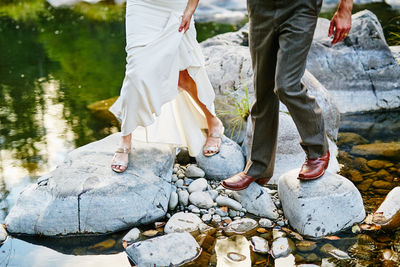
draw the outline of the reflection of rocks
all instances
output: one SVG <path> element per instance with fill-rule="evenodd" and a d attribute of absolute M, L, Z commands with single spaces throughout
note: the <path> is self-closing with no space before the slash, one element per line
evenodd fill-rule
<path fill-rule="evenodd" d="M 216 242 L 215 249 L 218 265 L 219 266 L 242 267 L 251 267 L 250 248 L 250 244 L 244 236 L 236 235 L 229 238 L 223 237 L 217 238 Z"/>
<path fill-rule="evenodd" d="M 390 143 L 378 143 L 368 144 L 353 146 L 351 153 L 357 155 L 368 156 L 379 157 L 383 157 L 390 158 L 396 160 L 400 160 L 400 142 L 392 142 Z"/>
<path fill-rule="evenodd" d="M 241 149 L 236 143 L 224 136 L 222 140 L 221 148 L 219 153 L 211 157 L 206 157 L 201 153 L 196 157 L 197 163 L 200 168 L 204 171 L 206 176 L 208 179 L 221 180 L 228 178 L 242 171 L 245 163 L 243 154 Z"/>
<path fill-rule="evenodd" d="M 373 219 L 374 223 L 380 224 L 386 228 L 394 229 L 400 226 L 400 187 L 396 187 L 388 194 L 383 202 L 379 207 L 374 214 Z"/>
<path fill-rule="evenodd" d="M 109 121 L 115 124 L 119 124 L 119 122 L 115 117 L 109 110 L 109 109 L 112 105 L 117 99 L 119 97 L 115 97 L 107 99 L 99 101 L 98 101 L 87 106 L 88 109 L 98 118 L 103 121 Z"/>
<path fill-rule="evenodd" d="M 344 146 L 350 146 L 362 144 L 367 144 L 368 142 L 368 140 L 367 140 L 360 135 L 355 133 L 349 132 L 340 132 L 338 135 L 338 139 L 337 144 L 339 147 Z"/>
<path fill-rule="evenodd" d="M 342 42 L 333 46 L 330 44 L 331 40 L 327 35 L 329 24 L 329 20 L 319 18 L 314 38 L 308 57 L 307 68 L 329 91 L 336 100 L 341 112 L 350 112 L 385 109 L 395 108 L 400 106 L 400 83 L 398 77 L 400 77 L 400 67 L 396 62 L 389 48 L 386 43 L 382 28 L 377 17 L 371 12 L 367 10 L 356 13 L 352 17 L 352 28 L 348 37 Z"/>
<path fill-rule="evenodd" d="M 162 145 L 137 144 L 130 156 L 129 169 L 122 174 L 113 173 L 109 166 L 111 158 L 120 138 L 118 133 L 101 140 L 79 148 L 71 152 L 68 157 L 58 168 L 49 174 L 41 177 L 36 184 L 28 186 L 21 194 L 16 204 L 11 210 L 5 221 L 8 232 L 17 233 L 50 235 L 65 235 L 75 233 L 85 234 L 96 233 L 106 233 L 122 230 L 134 225 L 146 224 L 161 218 L 166 214 L 171 187 L 170 183 L 171 175 L 171 170 L 174 160 L 175 151 L 168 145 Z"/>
<path fill-rule="evenodd" d="M 323 177 L 313 181 L 301 182 L 297 177 L 299 169 L 295 169 L 281 176 L 278 186 L 279 197 L 281 201 L 285 216 L 288 220 L 291 226 L 301 234 L 316 237 L 327 235 L 338 231 L 364 219 L 365 213 L 362 198 L 356 187 L 347 179 L 339 175 L 326 172 Z"/>
<path fill-rule="evenodd" d="M 186 232 L 184 233 L 173 233 L 134 243 L 128 247 L 127 246 L 126 252 L 131 260 L 139 266 L 178 266 L 186 262 L 188 262 L 196 258 L 201 253 L 201 248 L 191 234 Z"/>

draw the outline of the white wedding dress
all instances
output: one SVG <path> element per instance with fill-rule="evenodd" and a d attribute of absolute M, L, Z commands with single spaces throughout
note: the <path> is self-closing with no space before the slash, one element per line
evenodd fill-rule
<path fill-rule="evenodd" d="M 121 133 L 125 136 L 133 131 L 133 138 L 141 141 L 165 143 L 188 147 L 190 155 L 195 156 L 200 153 L 206 139 L 203 129 L 207 128 L 206 120 L 203 112 L 190 96 L 178 86 L 179 71 L 187 69 L 190 75 L 197 85 L 198 97 L 201 102 L 206 105 L 209 111 L 215 115 L 214 102 L 215 95 L 204 66 L 204 61 L 200 46 L 197 41 L 193 18 L 189 29 L 186 33 L 178 31 L 181 21 L 181 17 L 187 4 L 187 0 L 128 0 L 126 8 L 126 44 L 127 60 L 126 71 L 120 95 L 116 102 L 109 109 L 121 121 Z"/>

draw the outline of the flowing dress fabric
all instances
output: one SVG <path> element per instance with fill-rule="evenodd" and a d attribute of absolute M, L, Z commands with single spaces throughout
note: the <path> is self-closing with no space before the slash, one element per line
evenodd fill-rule
<path fill-rule="evenodd" d="M 204 60 L 200 46 L 196 39 L 196 33 L 193 18 L 189 29 L 186 33 L 178 31 L 181 21 L 181 17 L 187 4 L 187 0 L 128 0 L 126 10 L 126 43 L 127 61 L 125 77 L 123 83 L 120 96 L 109 110 L 121 121 L 121 133 L 125 136 L 132 132 L 134 139 L 148 142 L 165 143 L 188 147 L 190 155 L 195 156 L 200 153 L 206 138 L 204 131 L 207 127 L 206 119 L 201 109 L 187 93 L 178 87 L 179 71 L 186 69 L 196 84 L 198 98 L 208 109 L 215 116 L 214 101 L 215 95 L 204 66 Z"/>

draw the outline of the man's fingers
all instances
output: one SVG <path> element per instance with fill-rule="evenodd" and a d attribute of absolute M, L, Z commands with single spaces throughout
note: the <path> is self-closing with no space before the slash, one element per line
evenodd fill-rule
<path fill-rule="evenodd" d="M 331 43 L 334 44 L 336 44 L 339 40 L 342 33 L 341 31 L 340 31 L 336 28 L 334 35 L 334 37 Z"/>
<path fill-rule="evenodd" d="M 330 23 L 330 25 L 328 34 L 329 38 L 334 32 L 335 25 L 335 21 L 333 18 Z"/>

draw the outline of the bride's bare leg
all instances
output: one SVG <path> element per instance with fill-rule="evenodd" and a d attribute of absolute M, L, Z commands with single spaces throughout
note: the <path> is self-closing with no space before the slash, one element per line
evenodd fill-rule
<path fill-rule="evenodd" d="M 218 135 L 220 134 L 221 129 L 223 125 L 221 121 L 209 111 L 205 104 L 204 104 L 199 100 L 197 92 L 197 88 L 196 84 L 187 71 L 188 70 L 183 70 L 185 71 L 180 71 L 178 85 L 188 93 L 192 97 L 202 110 L 205 114 L 208 126 L 209 133 L 214 133 Z M 214 147 L 219 146 L 221 142 L 221 138 L 212 137 L 208 136 L 205 147 Z M 207 154 L 213 151 L 205 151 Z"/>
<path fill-rule="evenodd" d="M 123 136 L 122 137 L 120 146 L 124 148 L 124 147 L 129 148 L 131 147 L 131 143 L 132 135 L 131 132 L 129 135 Z M 124 153 L 116 153 L 114 160 L 116 162 L 120 161 L 124 162 L 128 162 L 128 154 Z M 125 171 L 126 167 L 121 165 L 112 165 L 113 168 L 118 169 L 122 172 L 123 171 Z"/>

